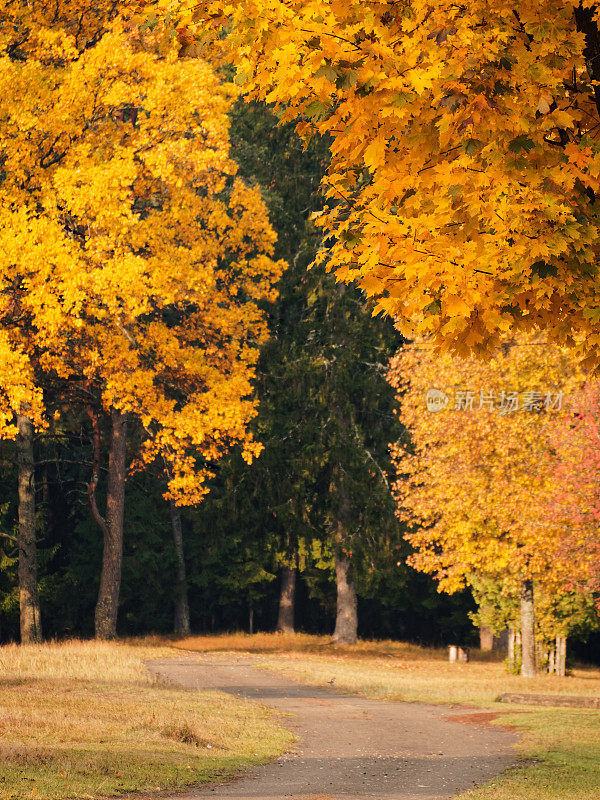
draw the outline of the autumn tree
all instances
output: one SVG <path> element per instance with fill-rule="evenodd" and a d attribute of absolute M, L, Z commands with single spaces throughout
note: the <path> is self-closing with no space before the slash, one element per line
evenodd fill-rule
<path fill-rule="evenodd" d="M 461 351 L 490 350 L 514 324 L 528 330 L 541 324 L 560 344 L 571 340 L 574 331 L 584 332 L 582 348 L 595 363 L 600 333 L 596 308 L 598 219 L 596 204 L 600 177 L 598 63 L 595 55 L 600 47 L 597 7 L 579 0 L 477 2 L 465 6 L 446 0 L 438 3 L 349 0 L 252 0 L 234 5 L 224 0 L 160 0 L 159 9 L 176 15 L 178 30 L 191 47 L 234 61 L 238 81 L 250 97 L 261 97 L 278 107 L 284 120 L 298 120 L 299 132 L 308 137 L 314 132 L 331 137 L 331 166 L 323 182 L 330 204 L 320 219 L 328 239 L 326 259 L 340 280 L 356 281 L 381 310 L 397 318 L 405 335 L 432 335 L 437 343 Z"/>
<path fill-rule="evenodd" d="M 554 431 L 552 441 L 555 449 L 554 490 L 548 501 L 546 511 L 554 522 L 566 531 L 563 542 L 565 556 L 578 565 L 574 582 L 589 592 L 598 592 L 600 588 L 600 536 L 599 532 L 600 510 L 600 457 L 598 444 L 600 439 L 600 406 L 599 387 L 596 381 L 589 381 L 572 397 L 572 411 Z"/>
<path fill-rule="evenodd" d="M 536 588 L 536 627 L 540 662 L 547 666 L 549 672 L 565 675 L 567 638 L 574 633 L 592 630 L 599 625 L 596 603 L 598 588 L 598 455 L 598 389 L 596 381 L 587 381 L 576 385 L 571 392 L 566 413 L 556 418 L 547 432 L 548 450 L 546 468 L 549 480 L 547 494 L 542 498 L 538 522 L 557 542 L 557 556 L 566 566 L 566 584 L 551 583 L 548 587 L 539 581 Z M 500 609 L 506 606 L 507 598 L 500 593 L 490 605 Z"/>
<path fill-rule="evenodd" d="M 274 237 L 260 195 L 235 178 L 235 166 L 229 156 L 227 111 L 233 92 L 220 84 L 209 66 L 198 59 L 181 59 L 177 44 L 160 30 L 133 36 L 127 16 L 134 4 L 60 3 L 54 8 L 3 7 L 2 143 L 3 179 L 0 187 L 2 311 L 3 436 L 15 435 L 14 414 L 26 415 L 31 425 L 44 425 L 42 389 L 46 375 L 55 377 L 87 399 L 95 430 L 95 467 L 89 494 L 93 513 L 102 530 L 105 546 L 96 617 L 96 634 L 103 638 L 115 635 L 121 560 L 128 417 L 138 419 L 146 432 L 137 461 L 140 466 L 165 457 L 170 469 L 168 497 L 177 502 L 197 502 L 205 494 L 212 463 L 234 442 L 240 442 L 248 460 L 260 450 L 245 427 L 255 412 L 252 382 L 257 346 L 267 334 L 261 303 L 271 297 L 283 264 L 272 260 Z M 95 502 L 101 432 L 98 417 L 103 409 L 110 419 L 110 450 L 106 515 L 101 514 Z"/>
<path fill-rule="evenodd" d="M 536 665 L 539 669 L 562 676 L 566 675 L 567 649 L 567 639 L 574 635 L 585 635 L 598 628 L 600 621 L 593 593 L 585 592 L 570 584 L 561 585 L 554 581 L 547 582 L 538 580 L 535 584 L 535 619 Z M 520 599 L 507 589 L 506 582 L 496 578 L 473 576 L 470 580 L 472 590 L 480 609 L 470 616 L 476 624 L 487 626 L 495 635 L 507 631 L 508 669 L 517 672 L 521 666 Z M 569 531 L 563 531 L 567 539 Z"/>
<path fill-rule="evenodd" d="M 558 590 L 572 580 L 572 570 L 560 553 L 561 530 L 540 514 L 553 486 L 551 432 L 575 371 L 569 361 L 569 351 L 547 344 L 538 336 L 507 339 L 489 362 L 436 355 L 428 342 L 418 342 L 403 349 L 393 361 L 390 377 L 401 403 L 401 417 L 410 432 L 411 445 L 395 447 L 396 465 L 401 474 L 395 485 L 399 516 L 411 526 L 407 537 L 416 551 L 411 562 L 418 568 L 435 576 L 442 590 L 451 592 L 468 583 L 491 577 L 510 595 L 519 595 L 524 675 L 535 674 L 535 624 L 533 594 L 535 581 Z"/>

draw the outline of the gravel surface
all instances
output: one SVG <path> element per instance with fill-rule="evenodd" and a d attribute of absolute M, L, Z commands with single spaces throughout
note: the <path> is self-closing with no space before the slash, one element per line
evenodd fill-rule
<path fill-rule="evenodd" d="M 257 669 L 249 657 L 202 655 L 152 661 L 147 664 L 149 671 L 162 681 L 191 689 L 219 690 L 260 702 L 282 714 L 280 721 L 297 735 L 299 740 L 292 751 L 265 766 L 252 768 L 239 777 L 226 783 L 212 784 L 177 794 L 177 800 L 197 800 L 201 798 L 249 800 L 367 800 L 442 800 L 491 779 L 516 761 L 512 747 L 518 738 L 514 733 L 491 726 L 466 724 L 465 708 L 366 699 L 293 682 L 267 670 Z M 468 714 L 470 724 L 477 720 L 477 711 Z M 489 713 L 483 712 L 482 722 L 489 718 Z"/>

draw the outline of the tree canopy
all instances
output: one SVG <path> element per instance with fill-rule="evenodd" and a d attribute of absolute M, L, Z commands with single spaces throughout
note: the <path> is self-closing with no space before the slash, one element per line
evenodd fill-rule
<path fill-rule="evenodd" d="M 84 392 L 97 391 L 105 408 L 135 413 L 148 433 L 142 444 L 142 463 L 163 455 L 172 465 L 171 494 L 193 503 L 202 496 L 205 467 L 233 442 L 243 442 L 248 459 L 259 451 L 245 427 L 255 412 L 251 381 L 260 343 L 267 334 L 262 303 L 272 298 L 283 264 L 271 258 L 275 240 L 260 193 L 235 177 L 236 167 L 229 155 L 227 112 L 234 93 L 220 82 L 209 65 L 197 58 L 180 59 L 177 44 L 155 32 L 137 36 L 127 29 L 127 14 L 136 4 L 65 3 L 39 8 L 6 3 L 3 10 L 0 145 L 2 153 L 0 271 L 3 435 L 13 436 L 12 413 L 24 412 L 38 425 L 44 424 L 42 391 L 47 378 L 66 380 Z"/>
<path fill-rule="evenodd" d="M 435 575 L 442 588 L 452 592 L 473 578 L 492 577 L 514 590 L 523 578 L 543 579 L 557 588 L 573 580 L 573 567 L 558 550 L 562 532 L 543 511 L 555 489 L 556 464 L 552 438 L 563 422 L 569 395 L 577 376 L 566 350 L 546 343 L 540 336 L 507 339 L 494 358 L 486 362 L 475 358 L 437 357 L 425 341 L 405 346 L 392 361 L 390 380 L 397 389 L 401 418 L 410 432 L 410 443 L 393 448 L 399 477 L 394 487 L 400 517 L 410 525 L 407 536 L 416 550 L 411 562 L 418 568 Z M 435 405 L 438 396 L 444 401 Z"/>
<path fill-rule="evenodd" d="M 377 303 L 376 308 L 397 318 L 405 335 L 433 335 L 438 344 L 461 352 L 490 349 L 515 323 L 526 330 L 541 324 L 562 344 L 585 332 L 584 352 L 595 363 L 599 339 L 597 246 L 599 222 L 596 198 L 600 179 L 598 52 L 600 45 L 595 6 L 578 0 L 474 2 L 467 6 L 444 0 L 436 3 L 351 0 L 248 0 L 244 2 L 163 0 L 158 6 L 176 15 L 180 37 L 235 63 L 238 82 L 251 97 L 262 97 L 279 108 L 284 120 L 295 119 L 303 136 L 316 132 L 331 137 L 331 166 L 323 182 L 330 203 L 319 220 L 328 237 L 322 256 L 341 280 L 356 281 Z"/>

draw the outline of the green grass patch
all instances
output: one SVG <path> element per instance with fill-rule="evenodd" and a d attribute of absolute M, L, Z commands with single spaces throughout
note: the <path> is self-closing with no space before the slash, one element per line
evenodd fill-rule
<path fill-rule="evenodd" d="M 460 796 L 465 800 L 595 800 L 600 797 L 600 715 L 598 711 L 563 709 L 544 709 L 544 711 L 531 711 L 503 716 L 500 722 L 514 725 L 523 736 L 519 746 L 520 752 L 530 763 L 511 771 L 482 787 Z"/>

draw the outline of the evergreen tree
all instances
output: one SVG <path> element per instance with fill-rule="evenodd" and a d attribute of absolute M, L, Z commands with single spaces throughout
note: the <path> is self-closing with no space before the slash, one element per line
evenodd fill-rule
<path fill-rule="evenodd" d="M 287 611 L 279 627 L 292 627 L 291 587 L 297 566 L 307 569 L 319 564 L 331 575 L 335 572 L 338 589 L 336 639 L 342 641 L 356 639 L 356 580 L 365 585 L 378 547 L 390 548 L 391 557 L 400 537 L 388 488 L 389 461 L 388 444 L 400 433 L 393 412 L 393 396 L 384 379 L 387 361 L 401 341 L 388 320 L 372 319 L 372 308 L 357 289 L 341 286 L 321 267 L 308 268 L 321 244 L 308 215 L 319 207 L 314 192 L 326 163 L 326 142 L 313 143 L 306 152 L 289 126 L 274 127 L 274 118 L 267 109 L 257 104 L 237 107 L 233 123 L 234 152 L 243 175 L 266 186 L 265 194 L 279 237 L 279 254 L 291 264 L 279 283 L 280 295 L 270 314 L 271 338 L 262 350 L 258 372 L 259 415 L 256 421 L 256 436 L 266 449 L 250 468 L 231 459 L 221 474 L 221 482 L 198 512 L 198 525 L 206 536 L 207 519 L 214 534 L 216 513 L 224 536 L 233 530 L 252 541 L 255 552 L 262 554 L 262 580 L 270 583 L 278 566 L 282 571 L 282 585 Z M 260 582 L 258 565 L 251 584 L 242 587 L 247 570 L 236 573 L 243 592 Z"/>

